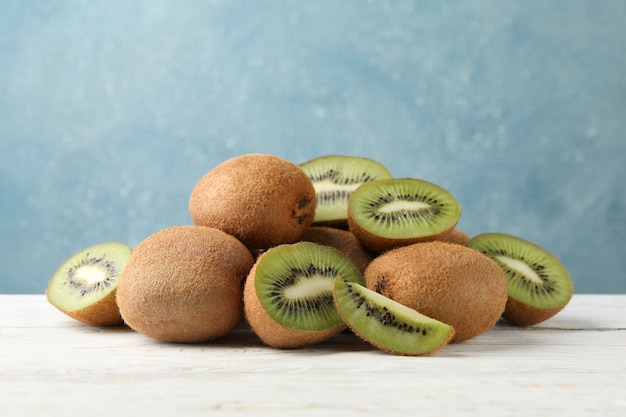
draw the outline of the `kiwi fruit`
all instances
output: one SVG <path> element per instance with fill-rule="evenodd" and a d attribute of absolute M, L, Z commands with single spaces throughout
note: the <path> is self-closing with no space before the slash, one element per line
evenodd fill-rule
<path fill-rule="evenodd" d="M 285 243 L 297 242 L 314 219 L 316 203 L 315 190 L 309 177 L 295 164 L 283 158 L 274 155 L 260 154 L 243 154 L 224 161 L 205 174 L 197 183 L 190 196 L 188 210 L 195 225 L 217 228 L 237 238 L 250 249 L 263 249 Z"/>
<path fill-rule="evenodd" d="M 381 163 L 369 158 L 345 155 L 325 155 L 310 160 L 299 165 L 302 170 L 309 176 L 315 189 L 317 201 L 317 205 L 313 224 L 342 228 L 347 228 L 347 212 L 349 199 L 353 191 L 362 183 L 378 179 L 392 178 L 392 174 Z"/>
<path fill-rule="evenodd" d="M 55 272 L 50 280 L 46 289 L 46 297 L 52 305 L 70 317 L 87 324 L 95 326 L 115 326 L 123 323 L 115 297 L 119 278 L 131 255 L 132 249 L 126 244 L 119 242 L 107 242 L 90 246 L 79 251 L 64 261 Z"/>
<path fill-rule="evenodd" d="M 243 282 L 254 261 L 250 252 L 238 239 L 218 229 L 201 226 L 170 226 L 149 236 L 136 247 L 119 279 L 117 299 L 121 315 L 127 325 L 136 331 L 151 338 L 167 342 L 196 343 L 213 340 L 224 336 L 242 320 L 243 314 L 242 290 Z"/>
<path fill-rule="evenodd" d="M 340 274 L 350 281 L 364 283 L 363 276 L 347 256 L 335 249 L 310 242 L 299 242 L 272 247 L 259 256 L 247 277 L 244 290 L 244 304 L 245 316 L 252 329 L 265 344 L 278 348 L 296 348 L 321 342 L 344 330 L 346 326 L 336 309 L 333 297 L 333 282 L 336 275 Z"/>
<path fill-rule="evenodd" d="M 349 202 L 348 215 L 349 230 L 353 232 L 362 245 L 375 252 L 380 253 L 393 248 L 419 242 L 437 240 L 449 233 L 458 223 L 461 213 L 461 208 L 455 197 L 445 189 L 428 181 L 412 178 L 395 178 L 365 182 L 353 192 Z"/>
<path fill-rule="evenodd" d="M 502 317 L 511 323 L 522 326 L 530 326 L 549 319 L 559 312 L 568 304 L 574 293 L 573 282 L 566 268 L 554 255 L 537 245 L 519 237 L 503 233 L 482 233 L 472 238 L 467 246 L 493 259 L 502 269 L 506 276 L 508 284 L 508 301 Z"/>
<path fill-rule="evenodd" d="M 446 242 L 462 245 L 466 247 L 471 237 L 465 232 L 455 227 L 450 231 L 439 239 Z"/>
<path fill-rule="evenodd" d="M 337 309 L 343 320 L 352 331 L 364 340 L 385 351 L 394 354 L 408 356 L 414 356 L 430 354 L 439 350 L 451 340 L 454 334 L 454 327 L 433 319 L 388 298 L 355 282 L 350 282 L 337 275 L 334 284 L 334 297 Z"/>
<path fill-rule="evenodd" d="M 301 238 L 302 241 L 307 241 L 335 248 L 348 256 L 358 269 L 363 272 L 373 258 L 373 254 L 364 248 L 355 236 L 350 231 L 327 226 L 311 226 L 304 234 Z"/>
<path fill-rule="evenodd" d="M 460 342 L 478 336 L 495 326 L 504 311 L 508 298 L 507 281 L 503 271 L 492 259 L 468 247 L 447 242 L 433 241 L 417 243 L 394 249 L 384 253 L 373 260 L 364 273 L 365 282 L 367 287 L 423 314 L 452 326 L 456 330 L 451 342 Z"/>

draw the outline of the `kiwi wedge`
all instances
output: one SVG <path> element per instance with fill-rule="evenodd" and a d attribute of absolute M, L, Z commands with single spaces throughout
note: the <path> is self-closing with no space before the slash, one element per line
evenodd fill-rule
<path fill-rule="evenodd" d="M 246 280 L 244 291 L 244 302 L 245 316 L 253 331 L 268 345 L 279 348 L 292 348 L 320 342 L 345 329 L 345 324 L 336 309 L 333 297 L 333 282 L 336 275 L 340 274 L 350 281 L 364 283 L 362 274 L 347 256 L 335 249 L 310 242 L 298 242 L 274 247 L 262 253 L 256 261 Z"/>
<path fill-rule="evenodd" d="M 116 292 L 119 277 L 125 268 L 133 250 L 122 242 L 109 242 L 98 244 L 82 249 L 70 257 L 61 264 L 51 278 L 46 289 L 46 297 L 53 306 L 67 315 L 81 322 L 95 326 L 113 326 L 123 324 L 116 300 Z"/>
<path fill-rule="evenodd" d="M 472 238 L 468 243 L 468 247 L 478 251 L 494 260 L 504 271 L 508 284 L 508 300 L 502 317 L 511 323 L 522 326 L 530 326 L 546 320 L 558 313 L 568 304 L 574 293 L 573 282 L 566 268 L 555 256 L 537 245 L 519 237 L 502 233 L 482 233 Z"/>
<path fill-rule="evenodd" d="M 354 191 L 349 201 L 348 216 L 349 228 L 366 248 L 376 252 L 382 252 L 398 246 L 403 246 L 417 242 L 441 239 L 455 227 L 461 217 L 461 208 L 456 198 L 447 190 L 428 181 L 412 178 L 395 178 L 365 182 Z"/>
<path fill-rule="evenodd" d="M 334 297 L 338 311 L 346 324 L 353 332 L 364 340 L 385 351 L 393 354 L 411 356 L 430 354 L 440 349 L 450 341 L 454 334 L 454 328 L 444 323 L 424 315 L 415 310 L 405 306 L 359 284 L 345 280 L 341 276 L 337 276 L 334 282 Z"/>
<path fill-rule="evenodd" d="M 347 228 L 347 211 L 349 198 L 354 190 L 362 183 L 378 179 L 392 178 L 392 174 L 380 163 L 372 159 L 346 155 L 325 155 L 300 164 L 300 168 L 308 175 L 314 186 L 317 202 L 317 207 L 313 221 L 314 225 L 323 225 L 343 228 Z"/>

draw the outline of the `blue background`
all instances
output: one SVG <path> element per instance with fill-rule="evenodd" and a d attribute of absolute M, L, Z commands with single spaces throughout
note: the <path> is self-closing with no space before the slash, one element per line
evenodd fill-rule
<path fill-rule="evenodd" d="M 101 241 L 120 240 L 133 246 L 158 229 L 177 224 L 190 224 L 186 203 L 198 178 L 224 159 L 248 152 L 274 153 L 299 163 L 321 155 L 339 153 L 371 157 L 386 165 L 394 175 L 424 178 L 448 188 L 464 206 L 460 227 L 471 234 L 498 230 L 527 238 L 556 254 L 571 272 L 578 293 L 626 293 L 626 45 L 626 1 L 328 1 L 44 1 L 0 0 L 0 293 L 43 293 L 51 275 L 63 260 L 81 248 Z"/>

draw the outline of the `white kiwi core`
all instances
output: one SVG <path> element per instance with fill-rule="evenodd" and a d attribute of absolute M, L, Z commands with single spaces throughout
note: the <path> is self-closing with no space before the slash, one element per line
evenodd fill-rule
<path fill-rule="evenodd" d="M 361 185 L 361 183 L 345 184 L 338 184 L 331 181 L 322 181 L 313 183 L 315 191 L 319 193 L 328 192 L 335 192 L 340 190 L 353 191 Z"/>
<path fill-rule="evenodd" d="M 509 267 L 516 270 L 532 281 L 541 284 L 542 280 L 535 271 L 531 269 L 528 265 L 521 261 L 505 256 L 497 256 L 496 258 L 503 263 Z"/>
<path fill-rule="evenodd" d="M 301 299 L 327 292 L 328 293 L 332 293 L 333 287 L 333 280 L 326 276 L 318 275 L 314 275 L 306 278 L 302 277 L 293 285 L 284 289 L 284 297 L 291 299 Z"/>
<path fill-rule="evenodd" d="M 386 204 L 378 209 L 379 211 L 387 213 L 397 212 L 404 211 L 410 211 L 423 209 L 432 207 L 428 204 L 423 202 L 409 201 L 393 201 L 393 202 Z"/>
<path fill-rule="evenodd" d="M 103 281 L 107 278 L 107 271 L 105 268 L 98 265 L 86 265 L 80 267 L 75 273 L 74 277 L 73 277 L 75 281 L 81 281 L 88 285 L 97 283 Z"/>

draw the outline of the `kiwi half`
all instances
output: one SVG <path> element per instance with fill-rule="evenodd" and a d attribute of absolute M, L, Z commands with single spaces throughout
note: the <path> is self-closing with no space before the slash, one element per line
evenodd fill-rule
<path fill-rule="evenodd" d="M 281 245 L 271 248 L 259 256 L 248 276 L 244 290 L 244 301 L 245 315 L 253 331 L 267 344 L 274 347 L 285 348 L 302 346 L 320 342 L 346 328 L 335 307 L 333 296 L 333 281 L 335 276 L 340 274 L 350 281 L 364 283 L 363 276 L 347 256 L 335 249 L 310 242 L 300 242 Z"/>
<path fill-rule="evenodd" d="M 558 313 L 568 304 L 574 293 L 573 282 L 566 268 L 555 256 L 537 245 L 521 238 L 503 233 L 484 233 L 473 237 L 468 243 L 468 247 L 478 251 L 494 260 L 504 271 L 508 284 L 508 300 L 502 317 L 513 324 L 524 326 L 530 326 L 544 321 Z"/>
<path fill-rule="evenodd" d="M 131 248 L 122 242 L 108 242 L 94 245 L 80 250 L 61 264 L 51 278 L 46 289 L 46 295 L 49 302 L 58 309 L 69 316 L 84 323 L 96 326 L 111 326 L 124 324 L 116 302 L 116 292 L 119 277 L 125 268 L 132 252 Z"/>
<path fill-rule="evenodd" d="M 334 297 L 338 311 L 346 324 L 355 334 L 377 347 L 387 352 L 400 355 L 413 356 L 429 354 L 439 350 L 451 340 L 454 334 L 454 328 L 446 324 L 421 314 L 415 310 L 405 306 L 359 284 L 345 280 L 341 276 L 337 276 L 334 283 Z"/>
<path fill-rule="evenodd" d="M 380 252 L 399 246 L 403 246 L 413 243 L 441 239 L 455 227 L 461 215 L 461 208 L 455 197 L 442 187 L 427 181 L 411 178 L 393 178 L 395 179 L 378 180 L 364 183 L 354 191 L 349 202 L 348 217 L 349 228 L 364 246 L 373 251 Z"/>
<path fill-rule="evenodd" d="M 368 158 L 344 155 L 325 155 L 300 164 L 300 168 L 309 176 L 315 189 L 317 204 L 313 224 L 347 228 L 347 211 L 349 198 L 354 190 L 364 182 L 380 179 L 392 178 L 392 174 L 380 163 Z"/>

